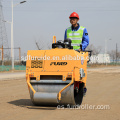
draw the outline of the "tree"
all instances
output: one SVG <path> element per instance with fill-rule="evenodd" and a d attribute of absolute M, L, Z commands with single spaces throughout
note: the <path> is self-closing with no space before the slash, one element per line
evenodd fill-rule
<path fill-rule="evenodd" d="M 116 51 L 114 50 L 110 50 L 112 51 L 108 52 L 110 55 L 110 56 L 111 59 L 114 63 L 116 59 Z"/>
<path fill-rule="evenodd" d="M 92 50 L 92 55 L 97 55 L 101 52 L 102 48 L 103 47 L 99 46 L 96 47 L 92 44 L 90 44 L 87 48 L 86 50 Z"/>

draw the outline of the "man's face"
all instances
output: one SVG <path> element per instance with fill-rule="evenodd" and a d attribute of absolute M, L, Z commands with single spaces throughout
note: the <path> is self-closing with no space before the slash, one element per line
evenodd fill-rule
<path fill-rule="evenodd" d="M 72 25 L 76 25 L 79 19 L 72 17 L 70 18 L 70 22 Z"/>

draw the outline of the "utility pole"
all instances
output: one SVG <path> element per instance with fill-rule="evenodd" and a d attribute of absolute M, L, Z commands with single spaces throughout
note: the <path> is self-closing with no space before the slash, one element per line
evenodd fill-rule
<path fill-rule="evenodd" d="M 3 58 L 4 55 L 3 48 L 3 44 L 2 46 L 2 65 L 4 65 L 4 59 L 3 61 L 4 57 Z"/>
<path fill-rule="evenodd" d="M 116 44 L 116 64 L 117 62 L 117 42 Z"/>
<path fill-rule="evenodd" d="M 109 39 L 105 39 L 105 61 L 107 67 L 107 42 L 108 40 L 112 40 L 110 37 Z"/>
<path fill-rule="evenodd" d="M 14 70 L 14 46 L 13 33 L 13 8 L 18 5 L 26 2 L 27 1 L 23 1 L 19 3 L 14 5 L 13 2 L 13 0 L 11 0 L 12 13 L 12 17 L 11 28 L 11 51 L 12 65 L 12 70 Z"/>
<path fill-rule="evenodd" d="M 14 48 L 13 35 L 13 8 L 14 4 L 13 6 L 13 0 L 11 0 L 11 4 L 12 12 L 12 16 L 11 29 L 11 53 L 12 65 L 12 70 L 14 70 Z"/>
<path fill-rule="evenodd" d="M 21 63 L 21 48 L 19 46 L 19 60 Z"/>

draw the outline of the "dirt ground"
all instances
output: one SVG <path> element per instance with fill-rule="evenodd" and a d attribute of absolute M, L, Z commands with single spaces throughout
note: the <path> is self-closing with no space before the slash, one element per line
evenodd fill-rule
<path fill-rule="evenodd" d="M 48 107 L 34 106 L 31 102 L 30 98 L 29 97 L 29 93 L 27 87 L 26 80 L 24 79 L 16 80 L 10 79 L 12 80 L 1 80 L 0 83 L 0 120 L 51 120 L 67 120 L 67 119 L 71 120 L 75 119 L 76 120 L 120 120 L 120 69 L 116 70 L 112 69 L 106 69 L 104 70 L 100 69 L 94 70 L 96 69 L 91 69 L 93 70 L 88 70 L 88 74 L 87 85 L 88 90 L 86 95 L 83 100 L 82 106 L 91 106 L 108 105 L 110 109 L 93 109 L 87 108 L 79 109 L 65 108 L 57 109 L 57 107 Z"/>

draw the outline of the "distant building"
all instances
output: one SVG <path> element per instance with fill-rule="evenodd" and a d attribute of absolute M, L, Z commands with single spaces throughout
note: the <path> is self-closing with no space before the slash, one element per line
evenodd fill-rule
<path fill-rule="evenodd" d="M 110 55 L 108 54 L 100 54 L 96 55 L 92 55 L 90 59 L 91 61 L 88 63 L 98 63 L 99 64 L 110 63 Z"/>

